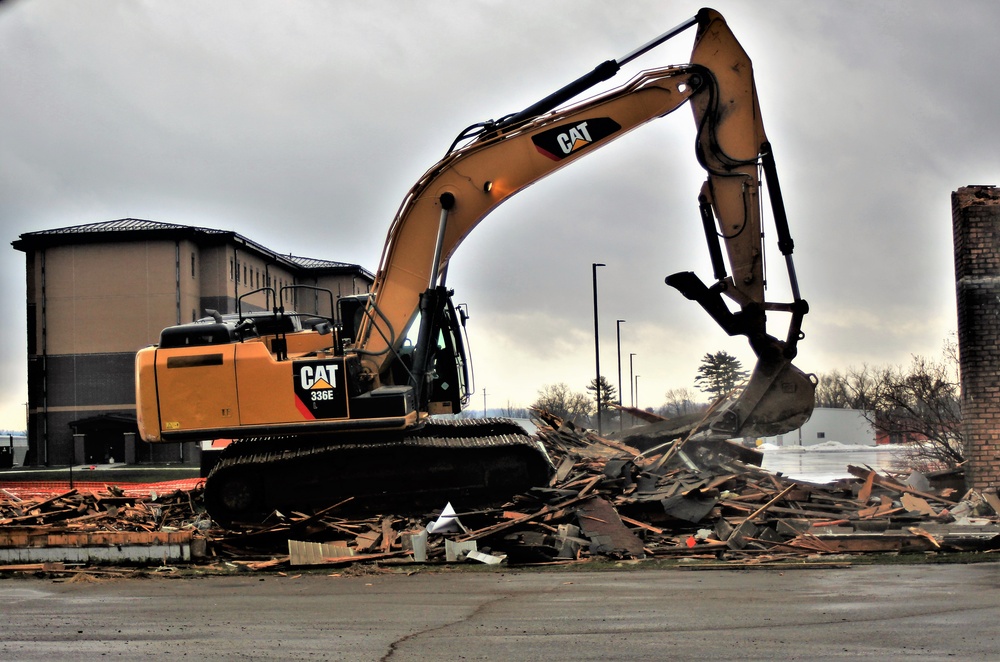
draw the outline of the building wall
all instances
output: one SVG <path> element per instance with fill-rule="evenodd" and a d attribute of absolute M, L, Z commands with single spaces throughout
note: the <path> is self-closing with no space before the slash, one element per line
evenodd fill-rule
<path fill-rule="evenodd" d="M 112 414 L 134 415 L 134 359 L 136 350 L 157 341 L 161 328 L 177 323 L 179 301 L 189 300 L 197 293 L 178 268 L 178 243 L 173 240 L 53 246 L 29 254 L 30 272 L 28 299 L 33 352 L 29 354 L 29 433 L 37 464 L 60 465 L 75 463 L 71 421 Z M 152 450 L 154 457 L 163 452 Z"/>
<path fill-rule="evenodd" d="M 72 422 L 110 416 L 135 418 L 134 359 L 137 350 L 157 342 L 162 328 L 204 317 L 208 308 L 224 313 L 236 313 L 238 297 L 259 287 L 292 285 L 303 278 L 302 272 L 238 243 L 179 239 L 120 240 L 111 232 L 105 242 L 69 240 L 37 249 L 25 248 L 29 391 L 29 463 L 39 465 L 65 465 L 79 462 L 79 444 L 74 442 Z M 195 454 L 179 444 L 147 444 L 139 440 L 134 453 L 138 461 L 197 461 Z M 315 276 L 306 274 L 307 283 L 332 289 L 335 295 L 369 291 L 370 280 L 337 275 Z M 270 309 L 275 303 L 269 294 L 260 292 L 243 299 L 244 311 Z M 317 306 L 313 295 L 300 296 L 301 312 L 328 314 L 329 304 Z M 102 455 L 88 439 L 88 454 Z"/>
<path fill-rule="evenodd" d="M 990 186 L 973 186 L 959 189 L 952 194 L 953 232 L 955 259 L 959 350 L 962 387 L 962 411 L 965 440 L 966 480 L 969 488 L 980 490 L 1000 488 L 1000 189 Z"/>
<path fill-rule="evenodd" d="M 190 309 L 188 321 L 193 321 L 206 315 L 206 309 L 217 310 L 221 313 L 235 312 L 234 283 L 230 278 L 230 268 L 229 261 L 234 249 L 228 245 L 217 245 L 219 246 L 202 247 L 197 250 L 196 267 L 200 289 L 199 301 Z"/>
<path fill-rule="evenodd" d="M 874 446 L 876 442 L 876 434 L 873 426 L 866 417 L 864 412 L 859 410 L 838 408 L 823 408 L 817 407 L 808 421 L 801 428 L 782 435 L 764 438 L 764 442 L 780 446 L 810 446 L 832 441 L 848 445 Z"/>
<path fill-rule="evenodd" d="M 155 341 L 164 326 L 177 323 L 177 288 L 175 242 L 130 242 L 127 250 L 116 244 L 93 244 L 52 247 L 41 253 L 45 271 L 44 291 L 36 292 L 36 301 L 44 303 L 44 309 L 36 309 L 37 332 L 45 334 L 45 352 L 50 355 L 119 352 L 128 349 L 135 350 Z M 43 344 L 39 337 L 38 346 Z"/>

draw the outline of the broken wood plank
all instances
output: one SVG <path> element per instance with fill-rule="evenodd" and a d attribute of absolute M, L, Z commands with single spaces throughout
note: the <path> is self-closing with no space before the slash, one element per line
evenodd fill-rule
<path fill-rule="evenodd" d="M 867 504 L 870 498 L 874 484 L 875 473 L 874 471 L 870 471 L 866 478 L 864 483 L 858 495 L 858 501 L 862 504 Z"/>
<path fill-rule="evenodd" d="M 881 487 L 903 493 L 908 493 L 925 499 L 942 503 L 950 507 L 956 506 L 956 502 L 944 498 L 936 495 L 913 489 L 895 480 L 876 474 L 872 481 Z M 870 468 L 863 470 L 858 467 L 852 465 L 847 467 L 849 472 L 856 476 L 866 471 L 873 472 Z"/>
<path fill-rule="evenodd" d="M 661 536 L 664 532 L 664 530 L 626 516 L 619 514 L 620 519 L 624 522 L 651 532 Z"/>
<path fill-rule="evenodd" d="M 937 516 L 936 512 L 926 500 L 911 494 L 903 494 L 900 501 L 904 509 L 911 512 L 915 512 L 929 516 Z"/>
<path fill-rule="evenodd" d="M 457 538 L 458 541 L 462 541 L 478 539 L 512 528 L 517 525 L 522 524 L 556 511 L 569 507 L 587 499 L 594 498 L 593 496 L 577 496 L 555 505 L 549 505 L 542 507 L 539 511 L 523 516 L 525 517 L 509 520 L 469 532 Z"/>

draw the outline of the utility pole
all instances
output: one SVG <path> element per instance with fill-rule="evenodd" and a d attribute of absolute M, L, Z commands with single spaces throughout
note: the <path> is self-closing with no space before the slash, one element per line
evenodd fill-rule
<path fill-rule="evenodd" d="M 597 267 L 602 267 L 607 265 L 600 263 L 592 263 L 593 285 L 594 323 L 595 349 L 596 376 L 595 383 L 595 388 L 597 407 L 596 413 L 598 436 L 602 435 L 601 404 L 602 404 L 601 383 L 599 338 L 598 295 Z"/>
<path fill-rule="evenodd" d="M 629 353 L 630 394 L 630 406 L 633 407 L 635 406 L 635 392 L 634 388 L 633 365 L 633 357 L 638 354 L 634 353 Z"/>
<path fill-rule="evenodd" d="M 621 358 L 621 336 L 620 325 L 627 321 L 622 319 L 616 320 L 617 342 L 617 357 L 618 379 L 618 404 L 620 408 L 623 404 L 622 399 L 622 381 Z M 620 432 L 623 428 L 623 414 L 619 408 L 619 426 Z"/>

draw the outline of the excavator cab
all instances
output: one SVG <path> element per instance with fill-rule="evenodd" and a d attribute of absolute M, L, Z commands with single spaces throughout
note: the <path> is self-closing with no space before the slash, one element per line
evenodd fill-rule
<path fill-rule="evenodd" d="M 417 314 L 396 354 L 396 358 L 389 366 L 389 377 L 393 383 L 410 385 L 417 394 L 418 407 L 432 415 L 459 414 L 468 403 L 472 389 L 469 357 L 466 350 L 465 325 L 468 316 L 464 307 L 455 306 L 452 299 L 453 290 L 442 290 L 441 298 L 433 304 L 436 308 L 425 313 L 423 309 Z M 425 314 L 429 317 L 430 329 L 425 339 L 421 341 L 420 334 Z M 423 368 L 419 368 L 418 356 L 423 357 Z M 435 293 L 431 290 L 426 296 L 435 297 Z"/>
<path fill-rule="evenodd" d="M 469 402 L 470 386 L 469 361 L 466 354 L 466 345 L 464 337 L 464 323 L 467 318 L 464 310 L 454 306 L 450 290 L 440 314 L 437 335 L 431 339 L 431 362 L 429 366 L 430 384 L 427 394 L 427 411 L 431 414 L 459 414 Z"/>

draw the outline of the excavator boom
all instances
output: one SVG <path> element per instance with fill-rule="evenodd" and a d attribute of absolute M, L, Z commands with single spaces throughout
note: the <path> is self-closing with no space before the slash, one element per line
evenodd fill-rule
<path fill-rule="evenodd" d="M 389 230 L 373 290 L 372 309 L 360 331 L 358 349 L 374 372 L 384 377 L 420 307 L 419 302 L 424 292 L 437 286 L 451 256 L 469 233 L 495 208 L 521 190 L 633 130 L 690 102 L 698 130 L 695 156 L 709 174 L 700 196 L 705 231 L 714 270 L 715 284 L 708 288 L 692 273 L 675 274 L 666 280 L 689 298 L 700 302 L 728 333 L 746 335 L 760 360 L 742 401 L 723 408 L 716 431 L 720 434 L 758 436 L 798 428 L 811 414 L 814 388 L 809 377 L 788 366 L 801 336 L 801 321 L 809 306 L 800 298 L 792 260 L 792 245 L 769 144 L 762 123 L 750 60 L 719 13 L 705 8 L 693 18 L 619 60 L 611 60 L 525 110 L 495 123 L 482 123 L 468 145 L 453 150 L 427 171 L 408 192 Z M 619 88 L 572 106 L 550 108 L 617 73 L 618 67 L 695 24 L 697 31 L 690 64 L 644 71 Z M 765 301 L 761 214 L 761 169 L 767 172 L 779 243 L 785 260 L 794 300 L 782 305 Z M 766 310 L 788 311 L 792 316 L 787 337 L 780 341 L 766 333 Z M 721 295 L 733 300 L 740 310 L 733 314 Z M 721 253 L 724 249 L 729 266 L 728 273 Z"/>

